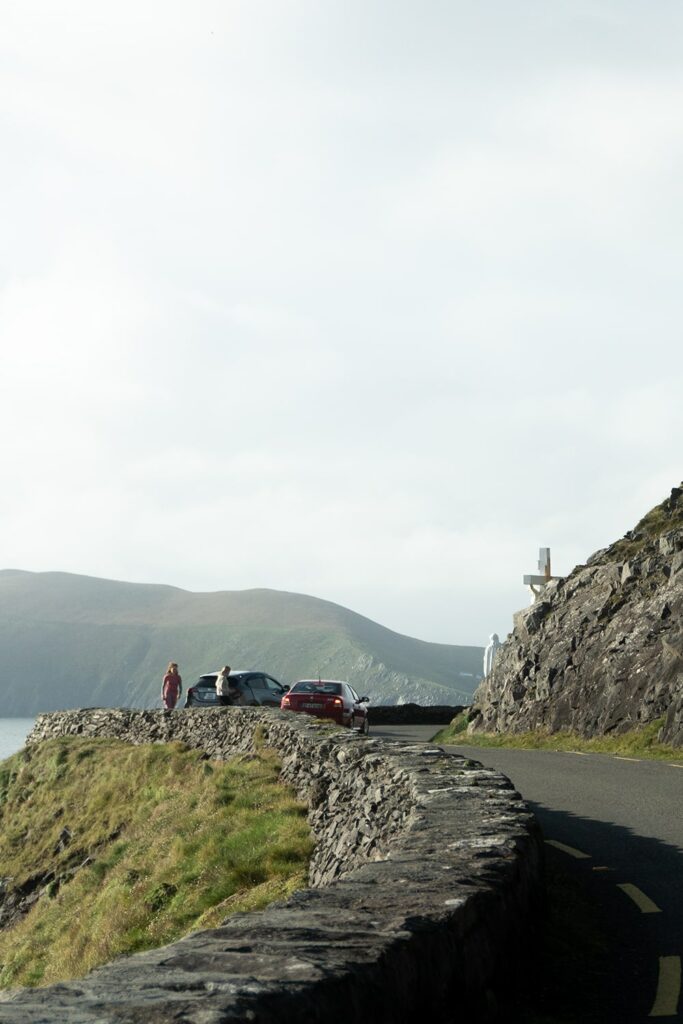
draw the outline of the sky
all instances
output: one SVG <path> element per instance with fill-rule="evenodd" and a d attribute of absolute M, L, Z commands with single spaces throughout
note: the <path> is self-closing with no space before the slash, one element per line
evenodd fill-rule
<path fill-rule="evenodd" d="M 535 571 L 539 546 L 551 546 L 554 573 L 564 574 L 629 529 L 683 477 L 683 288 L 683 8 L 677 0 L 217 0 L 117 0 L 4 0 L 0 19 L 0 568 L 69 572 L 206 591 L 269 587 L 333 600 L 402 633 L 437 642 L 484 645 L 490 632 L 509 633 L 513 613 L 530 602 L 521 576 Z"/>

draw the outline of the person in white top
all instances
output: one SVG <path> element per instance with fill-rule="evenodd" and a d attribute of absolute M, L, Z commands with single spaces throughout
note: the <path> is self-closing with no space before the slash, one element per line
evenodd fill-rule
<path fill-rule="evenodd" d="M 228 705 L 234 701 L 235 688 L 230 686 L 229 677 L 231 669 L 227 665 L 219 670 L 216 680 L 216 692 L 218 699 L 220 705 Z"/>

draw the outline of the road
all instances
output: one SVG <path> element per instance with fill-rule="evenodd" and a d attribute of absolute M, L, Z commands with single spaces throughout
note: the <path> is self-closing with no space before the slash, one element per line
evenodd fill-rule
<path fill-rule="evenodd" d="M 615 974 L 607 1010 L 602 1006 L 600 1019 L 621 1024 L 660 1020 L 683 1022 L 681 991 L 681 959 L 683 955 L 683 764 L 630 759 L 594 754 L 455 746 L 446 747 L 504 772 L 536 813 L 544 834 L 549 858 L 570 876 L 579 881 L 614 944 L 613 959 Z M 376 726 L 372 733 L 397 739 L 428 742 L 437 730 L 434 726 Z"/>

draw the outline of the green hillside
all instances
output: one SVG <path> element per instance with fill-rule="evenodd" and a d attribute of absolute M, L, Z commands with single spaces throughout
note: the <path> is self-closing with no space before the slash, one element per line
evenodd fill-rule
<path fill-rule="evenodd" d="M 30 715 L 43 711 L 82 706 L 158 706 L 161 676 L 169 660 L 178 661 L 185 684 L 227 662 L 235 668 L 263 668 L 285 684 L 312 674 L 346 679 L 377 703 L 459 704 L 468 701 L 480 677 L 483 648 L 428 643 L 397 634 L 337 604 L 308 596 L 269 590 L 208 593 L 193 593 L 167 586 L 125 583 L 61 573 L 34 573 L 0 570 L 0 691 L 5 715 Z"/>
<path fill-rule="evenodd" d="M 272 750 L 219 763 L 180 743 L 132 745 L 118 740 L 63 737 L 36 744 L 0 763 L 0 862 L 3 866 L 3 926 L 0 930 L 0 988 L 50 983 L 79 976 L 121 954 L 157 947 L 197 929 L 218 926 L 230 913 L 260 908 L 304 886 L 313 843 L 304 807 L 280 780 L 280 766 Z"/>

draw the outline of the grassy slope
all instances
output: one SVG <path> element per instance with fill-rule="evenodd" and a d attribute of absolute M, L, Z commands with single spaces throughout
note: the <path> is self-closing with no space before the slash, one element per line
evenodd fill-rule
<path fill-rule="evenodd" d="M 379 701 L 397 699 L 406 676 L 424 699 L 434 703 L 462 702 L 459 692 L 472 693 L 481 664 L 481 648 L 427 643 L 400 635 L 335 604 L 302 595 L 263 590 L 196 595 L 170 587 L 121 583 L 59 573 L 37 574 L 0 571 L 0 688 L 8 688 L 3 696 L 4 714 L 25 714 L 67 706 L 116 705 L 123 702 L 144 705 L 157 704 L 161 672 L 170 659 L 178 661 L 186 683 L 228 661 L 235 667 L 262 667 L 284 682 L 316 673 L 345 677 Z"/>
<path fill-rule="evenodd" d="M 467 711 L 455 717 L 449 726 L 438 732 L 434 738 L 434 742 L 463 744 L 485 747 L 511 747 L 516 748 L 579 751 L 646 758 L 660 760 L 683 759 L 683 749 L 658 742 L 657 736 L 663 724 L 663 719 L 657 720 L 639 729 L 628 731 L 617 736 L 611 735 L 587 739 L 567 730 L 550 733 L 540 730 L 517 734 L 507 733 L 494 734 L 478 732 L 469 736 L 467 732 Z"/>
<path fill-rule="evenodd" d="M 0 864 L 10 892 L 38 883 L 39 900 L 22 920 L 0 933 L 0 986 L 43 984 L 80 975 L 122 953 L 159 946 L 197 928 L 217 925 L 229 912 L 259 908 L 305 884 L 306 867 L 312 848 L 305 809 L 278 780 L 279 768 L 271 752 L 223 763 L 211 762 L 180 744 L 133 746 L 116 741 L 69 738 L 48 741 L 0 763 Z M 66 827 L 71 835 L 66 843 L 60 841 Z"/>
<path fill-rule="evenodd" d="M 646 547 L 665 533 L 683 527 L 683 507 L 680 503 L 672 508 L 670 499 L 666 499 L 646 514 L 633 529 L 607 549 L 599 560 L 602 565 L 612 561 L 619 562 L 638 557 Z"/>

